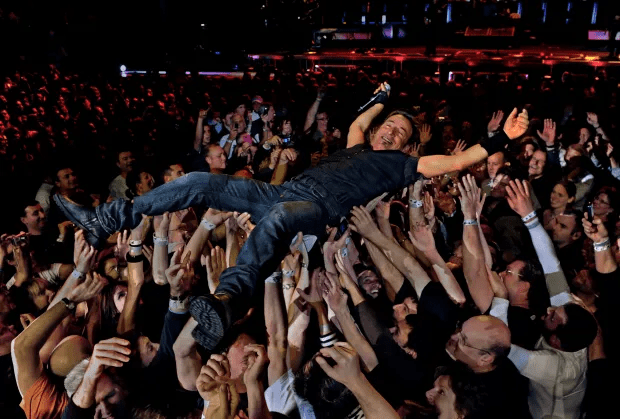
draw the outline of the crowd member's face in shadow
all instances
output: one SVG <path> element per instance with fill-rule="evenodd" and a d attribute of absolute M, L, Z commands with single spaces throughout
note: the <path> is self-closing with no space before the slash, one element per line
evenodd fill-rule
<path fill-rule="evenodd" d="M 456 419 L 461 417 L 457 412 L 455 406 L 456 396 L 452 389 L 449 376 L 441 375 L 435 380 L 433 388 L 426 392 L 427 401 L 433 406 L 434 406 L 438 415 L 438 419 Z"/>
<path fill-rule="evenodd" d="M 125 413 L 126 409 L 125 400 L 127 394 L 126 390 L 106 373 L 102 374 L 97 383 L 95 396 L 96 408 L 94 417 L 97 419 L 102 419 L 106 418 L 113 419 L 123 418 L 129 416 Z"/>

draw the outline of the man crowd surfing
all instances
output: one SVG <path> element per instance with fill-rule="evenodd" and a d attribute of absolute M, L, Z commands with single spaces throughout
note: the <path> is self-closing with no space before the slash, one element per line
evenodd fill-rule
<path fill-rule="evenodd" d="M 369 69 L 244 74 L 242 78 L 141 76 L 111 78 L 63 73 L 51 65 L 45 72 L 9 74 L 0 87 L 0 161 L 5 199 L 0 250 L 0 414 L 2 418 L 342 418 L 609 418 L 618 363 L 617 312 L 611 299 L 619 291 L 620 167 L 616 159 L 618 82 L 601 71 L 594 77 L 565 73 L 556 78 L 477 76 L 443 85 L 411 72 L 376 73 Z"/>

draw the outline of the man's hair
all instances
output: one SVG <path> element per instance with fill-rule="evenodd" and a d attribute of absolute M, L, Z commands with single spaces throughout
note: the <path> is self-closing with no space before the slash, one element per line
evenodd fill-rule
<path fill-rule="evenodd" d="M 329 377 L 313 358 L 309 363 L 309 368 L 302 367 L 295 377 L 294 384 L 294 389 L 297 395 L 306 400 L 311 404 L 315 411 L 317 417 L 328 419 L 341 419 L 350 413 L 357 407 L 358 403 L 351 391 L 343 384 Z M 325 358 L 328 363 L 333 366 L 334 362 L 330 358 Z"/>
<path fill-rule="evenodd" d="M 568 352 L 576 352 L 589 346 L 595 338 L 598 330 L 598 326 L 593 314 L 581 306 L 575 303 L 567 303 L 564 307 L 567 317 L 567 323 L 558 327 L 554 333 L 560 341 L 562 350 Z"/>
<path fill-rule="evenodd" d="M 583 216 L 583 214 L 576 210 L 572 209 L 566 211 L 564 211 L 563 215 L 567 215 L 572 216 L 575 220 L 575 225 L 570 233 L 573 234 L 577 232 L 581 232 L 583 235 L 583 226 L 581 221 L 580 221 Z"/>
<path fill-rule="evenodd" d="M 270 108 L 270 107 L 274 106 L 270 103 L 268 102 L 263 102 L 259 108 L 258 113 L 261 116 L 267 115 L 268 112 Z"/>
<path fill-rule="evenodd" d="M 525 265 L 521 271 L 521 279 L 529 283 L 530 285 L 528 292 L 528 300 L 530 308 L 538 318 L 546 313 L 547 308 L 549 304 L 549 294 L 546 285 L 544 273 L 540 264 L 538 261 L 530 260 L 524 260 Z"/>
<path fill-rule="evenodd" d="M 168 161 L 161 172 L 161 181 L 164 181 L 164 177 L 166 176 L 170 176 L 172 171 L 171 166 L 176 165 L 180 165 L 183 169 L 183 164 L 181 161 L 173 160 Z"/>
<path fill-rule="evenodd" d="M 34 207 L 41 204 L 39 202 L 33 199 L 26 199 L 22 204 L 22 209 L 20 217 L 27 217 L 26 210 L 29 207 Z"/>
<path fill-rule="evenodd" d="M 142 168 L 138 168 L 128 173 L 126 178 L 126 182 L 128 189 L 128 193 L 127 194 L 130 199 L 136 196 L 137 190 L 137 184 L 139 184 L 141 180 L 141 174 L 147 171 Z"/>
<path fill-rule="evenodd" d="M 59 182 L 60 180 L 58 176 L 58 173 L 62 170 L 68 169 L 75 170 L 72 166 L 67 163 L 57 164 L 53 169 L 52 176 L 54 182 Z"/>
<path fill-rule="evenodd" d="M 134 150 L 130 147 L 118 147 L 115 153 L 116 157 L 116 162 L 119 162 L 120 160 L 120 154 L 122 153 L 129 152 L 133 154 L 134 152 Z"/>
<path fill-rule="evenodd" d="M 488 407 L 492 403 L 489 399 L 490 395 L 487 387 L 479 375 L 470 370 L 467 366 L 461 363 L 455 362 L 446 367 L 440 367 L 436 370 L 435 377 L 443 376 L 447 376 L 450 382 L 450 386 L 455 396 L 454 406 L 459 417 L 474 418 L 484 418 L 489 416 Z"/>

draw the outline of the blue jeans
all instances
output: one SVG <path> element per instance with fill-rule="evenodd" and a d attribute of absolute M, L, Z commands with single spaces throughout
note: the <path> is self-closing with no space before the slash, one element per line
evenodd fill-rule
<path fill-rule="evenodd" d="M 265 278 L 275 271 L 278 265 L 287 253 L 291 242 L 298 231 L 319 236 L 325 233 L 325 226 L 339 219 L 337 206 L 331 204 L 329 195 L 321 186 L 302 176 L 297 180 L 277 186 L 258 181 L 208 173 L 194 172 L 156 188 L 145 195 L 135 198 L 132 204 L 125 201 L 111 203 L 112 212 L 98 211 L 99 217 L 111 232 L 134 227 L 141 221 L 141 215 L 160 215 L 167 211 L 172 212 L 194 206 L 208 207 L 226 211 L 249 212 L 256 223 L 256 227 L 240 251 L 236 264 L 222 273 L 216 293 L 223 293 L 234 297 L 237 315 L 243 315 L 243 309 L 247 310 L 259 279 Z"/>

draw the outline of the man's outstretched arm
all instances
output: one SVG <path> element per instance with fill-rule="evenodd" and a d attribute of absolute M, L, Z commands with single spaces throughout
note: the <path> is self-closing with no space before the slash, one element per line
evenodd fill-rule
<path fill-rule="evenodd" d="M 428 178 L 456 171 L 460 171 L 476 163 L 485 159 L 490 155 L 503 149 L 506 144 L 509 140 L 513 140 L 525 134 L 529 124 L 528 115 L 525 109 L 518 116 L 516 107 L 507 119 L 503 131 L 492 137 L 482 144 L 475 145 L 457 155 L 451 156 L 436 155 L 430 156 L 426 156 L 419 158 L 417 172 Z"/>

